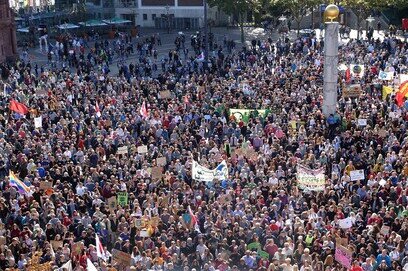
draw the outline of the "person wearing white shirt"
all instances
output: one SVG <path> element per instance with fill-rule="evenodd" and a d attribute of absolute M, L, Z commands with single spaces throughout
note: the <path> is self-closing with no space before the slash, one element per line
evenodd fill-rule
<path fill-rule="evenodd" d="M 82 197 L 87 191 L 87 188 L 83 186 L 83 184 L 82 183 L 78 183 L 77 187 L 76 188 L 76 193 L 77 195 Z"/>

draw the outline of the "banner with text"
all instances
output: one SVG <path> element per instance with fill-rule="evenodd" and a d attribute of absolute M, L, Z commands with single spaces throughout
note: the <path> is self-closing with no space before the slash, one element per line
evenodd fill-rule
<path fill-rule="evenodd" d="M 298 165 L 297 168 L 297 177 L 298 187 L 303 190 L 314 191 L 323 191 L 325 187 L 325 172 L 324 168 L 320 168 L 315 170 L 309 168 L 302 165 Z"/>
<path fill-rule="evenodd" d="M 193 160 L 192 169 L 192 178 L 197 181 L 211 182 L 215 179 L 222 180 L 224 180 L 228 178 L 228 170 L 227 165 L 225 161 L 222 161 L 216 168 L 212 170 L 198 164 L 198 162 L 194 161 Z"/>

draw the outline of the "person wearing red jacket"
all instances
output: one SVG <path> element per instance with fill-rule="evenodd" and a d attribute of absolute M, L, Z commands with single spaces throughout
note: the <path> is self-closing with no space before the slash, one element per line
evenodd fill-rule
<path fill-rule="evenodd" d="M 352 266 L 349 271 L 364 271 L 362 267 L 360 266 L 358 261 L 354 261 Z"/>

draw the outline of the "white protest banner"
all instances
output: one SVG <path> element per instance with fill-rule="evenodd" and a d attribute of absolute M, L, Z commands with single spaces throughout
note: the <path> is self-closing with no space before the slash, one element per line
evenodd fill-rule
<path fill-rule="evenodd" d="M 212 170 L 198 164 L 198 162 L 194 161 L 193 160 L 192 169 L 192 176 L 194 180 L 198 181 L 211 182 L 215 179 L 222 180 L 224 180 L 228 178 L 228 170 L 227 165 L 225 161 L 222 161 L 216 168 Z"/>
<path fill-rule="evenodd" d="M 298 187 L 303 190 L 316 191 L 323 191 L 325 187 L 325 172 L 324 168 L 313 170 L 302 165 L 298 165 L 297 168 L 297 175 Z"/>
<path fill-rule="evenodd" d="M 339 227 L 343 229 L 348 229 L 352 227 L 353 223 L 351 218 L 349 216 L 348 218 L 342 219 L 341 218 L 338 222 Z"/>
<path fill-rule="evenodd" d="M 42 126 L 42 116 L 39 117 L 35 118 L 34 119 L 34 124 L 35 128 L 41 128 Z"/>
<path fill-rule="evenodd" d="M 358 126 L 367 126 L 367 119 L 358 119 Z"/>
<path fill-rule="evenodd" d="M 354 171 L 350 171 L 350 179 L 353 181 L 359 180 L 363 180 L 365 179 L 364 170 L 352 170 Z"/>
<path fill-rule="evenodd" d="M 214 174 L 213 170 L 211 170 L 205 167 L 198 164 L 198 162 L 194 161 L 193 160 L 192 169 L 192 178 L 197 181 L 212 182 L 214 178 Z"/>

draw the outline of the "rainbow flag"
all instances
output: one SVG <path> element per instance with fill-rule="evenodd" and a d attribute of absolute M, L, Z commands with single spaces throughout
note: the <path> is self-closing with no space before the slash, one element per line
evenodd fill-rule
<path fill-rule="evenodd" d="M 16 187 L 18 191 L 20 194 L 29 195 L 31 194 L 30 189 L 29 187 L 20 180 L 19 179 L 12 171 L 9 171 L 9 175 L 10 185 Z"/>

